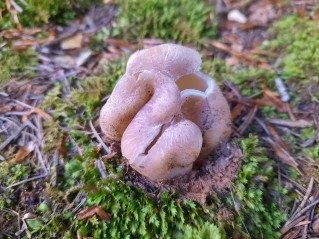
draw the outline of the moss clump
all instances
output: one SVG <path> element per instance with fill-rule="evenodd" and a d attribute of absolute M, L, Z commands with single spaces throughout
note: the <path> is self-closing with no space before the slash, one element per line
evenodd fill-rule
<path fill-rule="evenodd" d="M 202 71 L 211 76 L 219 82 L 229 81 L 235 85 L 239 88 L 240 92 L 243 96 L 250 96 L 266 88 L 270 88 L 271 89 L 275 88 L 274 80 L 276 76 L 276 72 L 269 70 L 259 69 L 255 67 L 248 67 L 243 70 L 242 68 L 230 67 L 226 65 L 224 60 L 217 59 L 211 60 L 204 60 L 202 67 Z"/>
<path fill-rule="evenodd" d="M 206 4 L 205 1 L 197 1 L 195 5 L 193 1 L 183 0 L 164 0 L 160 1 L 156 0 L 133 0 L 129 1 L 123 0 L 114 1 L 119 5 L 120 13 L 117 23 L 112 35 L 131 40 L 147 38 L 159 38 L 165 40 L 170 40 L 182 43 L 197 43 L 201 39 L 207 37 L 213 37 L 216 33 L 216 27 L 207 21 L 209 15 L 212 11 L 211 6 Z"/>
<path fill-rule="evenodd" d="M 3 47 L 5 48 L 0 49 L 0 84 L 3 84 L 7 82 L 12 78 L 22 74 L 22 73 L 27 76 L 31 76 L 35 74 L 33 70 L 25 69 L 28 67 L 35 66 L 37 63 L 37 57 L 36 52 L 30 49 L 26 51 L 21 52 L 15 51 L 10 50 L 8 47 Z"/>
<path fill-rule="evenodd" d="M 239 214 L 237 218 L 237 223 L 246 227 L 249 234 L 254 238 L 278 238 L 280 234 L 278 231 L 281 225 L 286 220 L 286 215 L 279 207 L 277 202 L 280 195 L 280 193 L 285 194 L 285 190 L 279 187 L 275 175 L 273 164 L 270 163 L 270 159 L 265 156 L 265 149 L 258 147 L 258 139 L 255 137 L 250 137 L 243 140 L 241 143 L 244 153 L 243 164 L 238 176 L 238 180 L 233 184 L 234 192 L 233 198 L 229 198 L 229 203 L 236 202 L 235 209 L 236 207 Z"/>
<path fill-rule="evenodd" d="M 16 164 L 12 162 L 4 161 L 5 162 L 0 162 L 0 212 L 2 208 L 7 208 L 15 210 L 16 209 L 16 205 L 18 202 L 17 193 L 13 188 L 7 189 L 8 190 L 2 192 L 2 189 L 14 183 L 16 183 L 23 180 L 27 178 L 30 172 L 30 168 L 26 165 L 20 164 Z M 0 214 L 0 218 L 1 220 L 1 216 Z M 0 235 L 1 237 L 1 233 L 0 231 Z"/>
<path fill-rule="evenodd" d="M 148 196 L 143 190 L 129 186 L 125 182 L 124 168 L 122 163 L 115 159 L 109 161 L 106 165 L 108 178 L 102 179 L 92 163 L 84 157 L 83 168 L 86 173 L 78 175 L 85 184 L 85 188 L 94 188 L 94 191 L 88 193 L 86 207 L 97 205 L 101 206 L 105 211 L 111 214 L 112 218 L 109 224 L 95 216 L 83 221 L 77 221 L 75 227 L 83 237 L 104 238 L 166 238 L 170 237 L 179 238 L 193 238 L 192 236 L 196 231 L 205 235 L 210 232 L 214 233 L 212 238 L 221 238 L 221 233 L 217 227 L 213 225 L 213 214 L 204 212 L 202 207 L 191 201 L 180 201 L 174 198 L 174 194 L 167 192 L 162 193 L 155 198 Z M 75 175 L 79 165 L 78 162 L 73 164 L 75 169 Z"/>
<path fill-rule="evenodd" d="M 52 22 L 60 24 L 65 24 L 75 17 L 77 15 L 82 14 L 89 9 L 89 7 L 93 5 L 91 0 L 53 0 L 49 1 L 33 0 L 28 0 L 26 5 L 21 3 L 20 6 L 24 11 L 18 15 L 21 24 L 25 27 L 32 27 L 41 24 Z M 0 1 L 0 8 L 5 10 L 2 14 L 3 18 L 0 18 L 0 28 L 7 29 L 16 27 L 10 14 L 6 9 L 5 1 Z M 99 0 L 97 1 L 92 1 L 95 5 L 99 4 L 103 1 Z"/>
<path fill-rule="evenodd" d="M 293 79 L 291 78 L 306 79 L 310 80 L 316 78 L 316 82 L 319 83 L 319 52 L 318 48 L 319 42 L 319 24 L 311 19 L 299 17 L 292 15 L 293 16 L 288 16 L 281 20 L 275 23 L 270 32 L 276 36 L 273 40 L 269 41 L 263 48 L 277 52 L 281 52 L 283 56 L 282 63 L 283 70 L 286 75 L 286 78 Z"/>

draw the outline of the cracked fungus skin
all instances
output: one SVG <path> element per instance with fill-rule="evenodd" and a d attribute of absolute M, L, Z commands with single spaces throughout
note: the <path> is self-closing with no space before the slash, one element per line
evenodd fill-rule
<path fill-rule="evenodd" d="M 156 181 L 166 180 L 189 173 L 195 164 L 200 165 L 207 159 L 212 150 L 229 137 L 231 132 L 230 111 L 227 103 L 219 88 L 213 79 L 199 71 L 201 60 L 199 53 L 192 49 L 183 46 L 172 44 L 165 44 L 136 52 L 129 58 L 125 73 L 118 82 L 106 104 L 102 108 L 100 116 L 100 126 L 108 139 L 121 142 L 122 155 L 127 158 L 131 167 L 151 180 Z"/>

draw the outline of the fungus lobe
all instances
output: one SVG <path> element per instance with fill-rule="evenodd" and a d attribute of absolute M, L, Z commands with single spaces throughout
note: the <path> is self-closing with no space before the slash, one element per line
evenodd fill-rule
<path fill-rule="evenodd" d="M 130 166 L 143 175 L 154 181 L 166 180 L 183 175 L 191 171 L 195 162 L 198 166 L 205 161 L 212 150 L 218 146 L 220 142 L 227 139 L 231 132 L 229 107 L 219 88 L 213 79 L 199 71 L 201 62 L 200 55 L 194 50 L 183 46 L 172 44 L 165 44 L 140 51 L 133 54 L 128 61 L 126 72 L 116 85 L 109 99 L 101 110 L 100 119 L 101 129 L 110 140 L 121 141 L 121 148 L 123 156 L 128 159 Z"/>

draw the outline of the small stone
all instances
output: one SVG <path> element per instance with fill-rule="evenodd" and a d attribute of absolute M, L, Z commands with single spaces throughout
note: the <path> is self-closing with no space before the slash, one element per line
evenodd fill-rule
<path fill-rule="evenodd" d="M 243 24 L 247 23 L 247 17 L 237 9 L 233 9 L 235 10 L 231 10 L 228 14 L 228 20 L 231 21 L 237 22 Z"/>

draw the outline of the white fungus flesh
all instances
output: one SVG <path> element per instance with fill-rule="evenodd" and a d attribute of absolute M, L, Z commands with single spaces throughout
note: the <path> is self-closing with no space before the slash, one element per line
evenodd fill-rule
<path fill-rule="evenodd" d="M 128 62 L 125 75 L 120 79 L 110 97 L 101 110 L 100 119 L 101 128 L 108 139 L 120 142 L 123 156 L 127 159 L 131 167 L 151 180 L 156 181 L 161 181 L 184 175 L 191 171 L 195 164 L 200 165 L 207 159 L 209 155 L 220 143 L 228 138 L 231 132 L 229 107 L 219 88 L 213 79 L 199 71 L 201 60 L 198 52 L 189 48 L 172 44 L 165 44 L 136 52 L 130 58 Z"/>

